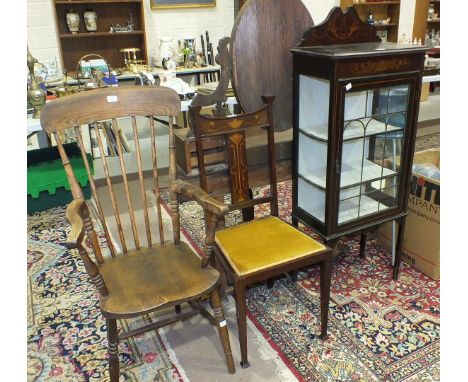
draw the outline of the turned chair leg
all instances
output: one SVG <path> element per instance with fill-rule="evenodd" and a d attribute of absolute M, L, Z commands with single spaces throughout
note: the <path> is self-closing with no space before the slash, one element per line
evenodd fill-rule
<path fill-rule="evenodd" d="M 118 340 L 117 323 L 115 319 L 107 319 L 107 330 L 108 342 L 109 362 L 109 366 L 110 382 L 119 382 L 119 368 L 118 345 Z"/>
<path fill-rule="evenodd" d="M 235 283 L 235 292 L 236 308 L 238 328 L 238 333 L 240 345 L 241 355 L 241 364 L 240 362 L 242 368 L 248 368 L 250 365 L 248 361 L 247 352 L 247 338 L 246 315 L 246 294 L 245 285 L 242 283 Z"/>
<path fill-rule="evenodd" d="M 213 306 L 214 316 L 217 322 L 217 328 L 220 339 L 224 352 L 229 372 L 229 373 L 233 374 L 235 373 L 235 369 L 229 337 L 227 326 L 221 303 L 219 292 L 218 290 L 213 290 L 210 294 L 211 305 Z"/>
<path fill-rule="evenodd" d="M 321 331 L 320 338 L 324 340 L 327 336 L 328 320 L 330 293 L 331 282 L 332 268 L 332 258 L 328 258 L 320 263 L 320 283 L 321 305 Z"/>

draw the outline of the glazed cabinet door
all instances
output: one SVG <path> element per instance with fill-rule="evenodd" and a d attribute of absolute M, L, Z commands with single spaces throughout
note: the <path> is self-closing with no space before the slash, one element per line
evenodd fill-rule
<path fill-rule="evenodd" d="M 341 136 L 341 150 L 337 164 L 339 172 L 338 181 L 338 211 L 336 224 L 340 231 L 346 225 L 351 225 L 362 219 L 371 218 L 399 207 L 400 193 L 402 151 L 406 138 L 408 123 L 408 110 L 412 83 L 400 81 L 376 84 L 358 84 L 344 83 L 342 87 L 343 107 L 341 118 L 342 123 Z"/>

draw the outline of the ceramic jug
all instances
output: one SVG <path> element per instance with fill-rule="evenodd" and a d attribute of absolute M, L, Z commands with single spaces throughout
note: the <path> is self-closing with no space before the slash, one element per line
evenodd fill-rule
<path fill-rule="evenodd" d="M 159 57 L 162 59 L 166 58 L 168 59 L 172 57 L 172 38 L 168 37 L 161 37 L 159 40 Z"/>

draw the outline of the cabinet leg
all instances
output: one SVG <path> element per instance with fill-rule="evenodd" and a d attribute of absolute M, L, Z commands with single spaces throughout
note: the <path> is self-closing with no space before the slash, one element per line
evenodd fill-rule
<path fill-rule="evenodd" d="M 297 271 L 292 271 L 291 270 L 290 275 L 292 282 L 295 282 L 293 283 L 297 282 Z"/>
<path fill-rule="evenodd" d="M 298 228 L 299 221 L 296 217 L 292 216 L 292 225 L 297 228 Z"/>
<path fill-rule="evenodd" d="M 367 234 L 366 232 L 362 232 L 361 234 L 360 241 L 360 258 L 363 259 L 365 258 L 366 252 L 365 254 L 366 248 Z"/>
<path fill-rule="evenodd" d="M 403 240 L 404 233 L 405 229 L 406 217 L 403 217 L 399 222 L 398 229 L 398 233 L 395 252 L 395 261 L 393 271 L 393 279 L 396 280 L 398 279 L 400 265 L 402 252 Z"/>

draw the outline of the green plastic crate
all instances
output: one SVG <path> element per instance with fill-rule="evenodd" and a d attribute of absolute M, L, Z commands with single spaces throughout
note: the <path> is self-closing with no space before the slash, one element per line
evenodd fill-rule
<path fill-rule="evenodd" d="M 49 147 L 42 149 L 28 151 L 27 184 L 27 210 L 28 214 L 68 204 L 73 200 L 68 181 L 57 147 Z M 81 186 L 85 198 L 90 198 L 91 193 L 87 173 L 78 147 L 76 143 L 72 143 L 63 145 L 69 158 L 76 177 Z M 93 174 L 93 163 L 92 158 L 88 153 L 87 158 Z"/>

